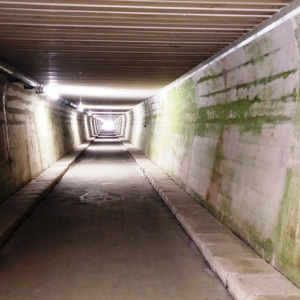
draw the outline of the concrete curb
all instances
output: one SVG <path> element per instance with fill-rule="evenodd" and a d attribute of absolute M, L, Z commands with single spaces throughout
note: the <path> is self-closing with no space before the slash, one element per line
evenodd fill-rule
<path fill-rule="evenodd" d="M 293 300 L 300 299 L 300 290 L 296 286 L 264 260 L 226 227 L 210 214 L 193 198 L 181 188 L 163 171 L 140 151 L 124 139 L 119 137 L 125 147 L 150 181 L 153 186 L 178 220 L 194 242 L 213 270 L 218 276 L 234 299 L 239 300 Z"/>
<path fill-rule="evenodd" d="M 86 150 L 95 139 L 96 137 L 90 138 L 54 164 L 49 168 L 13 195 L 3 202 L 0 206 L 0 247 L 5 244 L 12 235 L 17 229 L 26 219 L 42 199 L 47 195 L 63 176 L 82 152 Z"/>

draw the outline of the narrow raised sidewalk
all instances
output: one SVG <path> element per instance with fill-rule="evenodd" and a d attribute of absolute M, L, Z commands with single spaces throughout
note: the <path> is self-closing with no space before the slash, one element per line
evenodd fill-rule
<path fill-rule="evenodd" d="M 0 247 L 6 243 L 11 236 L 26 219 L 42 199 L 47 195 L 63 176 L 78 157 L 84 150 L 88 148 L 90 144 L 94 141 L 96 137 L 90 138 L 54 164 L 49 168 L 13 195 L 3 202 L 0 206 Z"/>
<path fill-rule="evenodd" d="M 192 197 L 181 188 L 162 170 L 133 145 L 120 136 L 119 137 L 125 147 L 142 170 L 156 190 L 186 231 L 194 242 L 215 273 L 219 276 L 220 279 L 234 299 L 239 300 L 300 300 L 300 290 L 290 281 L 264 260 L 245 243 L 209 213 Z"/>

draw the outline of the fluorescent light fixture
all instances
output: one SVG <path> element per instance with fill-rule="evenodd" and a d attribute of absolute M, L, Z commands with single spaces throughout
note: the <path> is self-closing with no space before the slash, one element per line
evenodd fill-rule
<path fill-rule="evenodd" d="M 106 117 L 112 117 L 110 118 L 123 115 L 125 113 L 110 114 L 112 113 L 98 113 L 96 114 L 95 115 L 95 116 L 100 117 L 104 117 L 108 118 Z"/>
<path fill-rule="evenodd" d="M 44 87 L 44 89 L 45 92 L 47 97 L 52 100 L 58 100 L 60 97 L 60 95 L 55 86 L 48 86 Z"/>
<path fill-rule="evenodd" d="M 83 110 L 84 108 L 82 103 L 81 100 L 77 108 L 79 110 L 77 111 L 83 112 Z"/>
<path fill-rule="evenodd" d="M 52 90 L 58 92 L 56 93 L 77 96 L 91 97 L 108 98 L 116 98 L 135 99 L 148 98 L 154 94 L 158 89 L 134 89 L 112 88 L 101 87 L 81 86 L 71 86 L 58 85 L 51 87 Z"/>
<path fill-rule="evenodd" d="M 109 110 L 124 110 L 133 108 L 136 105 L 117 105 L 111 104 L 113 105 L 84 105 L 85 108 L 90 109 Z M 138 103 L 137 101 L 137 103 L 136 106 Z"/>

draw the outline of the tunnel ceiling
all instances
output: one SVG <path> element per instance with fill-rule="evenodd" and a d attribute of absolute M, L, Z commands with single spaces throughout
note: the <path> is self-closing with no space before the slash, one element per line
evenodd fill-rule
<path fill-rule="evenodd" d="M 91 109 L 105 114 L 111 111 L 116 115 L 125 111 L 131 106 L 152 95 L 158 90 L 182 75 L 220 50 L 293 1 L 283 0 L 260 0 L 244 1 L 240 0 L 194 1 L 146 0 L 84 0 L 54 0 L 48 1 L 38 0 L 0 1 L 0 58 L 44 85 L 53 84 L 77 86 L 92 86 L 102 88 L 110 88 L 109 94 L 100 92 L 89 96 L 83 91 L 75 96 L 66 91 L 61 95 L 77 104 L 80 96 L 84 104 L 105 106 Z M 140 89 L 141 93 L 133 96 L 129 90 L 114 93 L 114 89 Z"/>

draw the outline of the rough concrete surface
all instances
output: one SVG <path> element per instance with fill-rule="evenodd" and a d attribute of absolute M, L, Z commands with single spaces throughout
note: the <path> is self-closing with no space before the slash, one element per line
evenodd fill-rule
<path fill-rule="evenodd" d="M 11 83 L 6 76 L 0 74 L 0 188 L 0 203 L 4 201 L 13 194 L 29 182 L 34 179 L 65 155 L 72 151 L 84 141 L 96 134 L 101 126 L 100 121 L 78 111 L 60 104 L 60 101 L 49 100 L 45 95 L 37 95 L 34 90 L 25 89 L 21 83 Z"/>
<path fill-rule="evenodd" d="M 51 192 L 39 205 L 0 252 L 0 298 L 7 300 L 153 300 L 228 300 L 232 299 L 223 285 L 213 273 L 193 243 L 162 201 L 147 179 L 116 137 L 108 135 L 98 137 L 73 165 Z"/>
<path fill-rule="evenodd" d="M 162 170 L 147 158 L 137 149 L 123 138 L 120 137 L 126 148 L 160 194 L 178 220 L 185 229 L 210 265 L 212 269 L 219 277 L 235 300 L 263 299 L 289 300 L 300 299 L 300 290 L 289 280 L 256 254 L 253 250 L 210 214 L 198 203 L 190 196 L 186 193 L 173 181 L 160 180 Z M 173 190 L 177 192 L 161 192 L 167 186 L 170 191 Z M 152 172 L 147 171 L 149 166 Z M 160 174 L 159 177 L 152 174 Z"/>
<path fill-rule="evenodd" d="M 62 177 L 68 169 L 74 162 L 79 155 L 86 149 L 95 138 L 90 138 L 79 146 L 72 152 L 57 162 L 33 180 L 12 196 L 5 201 L 0 206 L 0 247 L 5 243 L 30 214 L 39 202 L 46 196 Z"/>
<path fill-rule="evenodd" d="M 300 214 L 299 197 L 300 175 L 300 111 L 299 90 L 300 16 L 297 15 L 216 62 L 204 67 L 200 66 L 163 89 L 116 120 L 116 127 L 119 134 L 123 136 L 167 173 L 175 182 L 193 197 L 220 221 L 231 229 L 277 269 L 300 287 Z"/>

